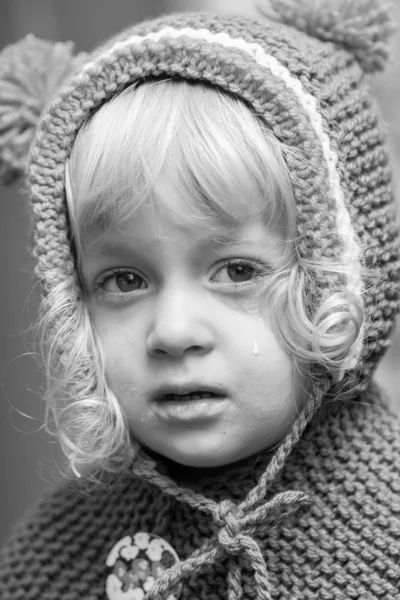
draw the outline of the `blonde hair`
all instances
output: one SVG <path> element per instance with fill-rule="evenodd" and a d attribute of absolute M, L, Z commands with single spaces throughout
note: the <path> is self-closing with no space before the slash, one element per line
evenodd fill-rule
<path fill-rule="evenodd" d="M 322 291 L 318 306 L 311 306 L 309 292 L 314 270 L 323 269 L 338 281 L 348 266 L 323 259 L 316 263 L 302 259 L 297 253 L 296 236 L 296 206 L 284 155 L 296 152 L 278 141 L 260 118 L 241 100 L 208 85 L 178 80 L 159 80 L 130 86 L 92 114 L 78 133 L 68 165 L 71 188 L 67 194 L 73 248 L 79 271 L 80 241 L 85 229 L 94 225 L 106 228 L 118 224 L 144 204 L 152 210 L 161 211 L 174 222 L 198 228 L 209 226 L 209 219 L 218 216 L 236 224 L 261 215 L 270 225 L 277 226 L 287 246 L 280 267 L 271 277 L 260 302 L 267 302 L 271 321 L 282 344 L 300 370 L 311 370 L 318 375 L 335 377 L 349 366 L 351 351 L 361 335 L 364 315 L 361 300 L 339 286 L 326 297 Z M 99 471 L 117 472 L 127 466 L 134 456 L 136 448 L 121 407 L 107 384 L 102 353 L 83 294 L 78 298 L 79 318 L 61 331 L 57 330 L 58 315 L 72 308 L 63 303 L 63 290 L 57 286 L 46 301 L 40 324 L 48 380 L 47 399 L 47 420 L 53 424 L 73 472 L 87 475 Z M 172 201 L 163 188 L 161 175 L 167 170 L 178 193 Z M 57 351 L 58 346 L 68 349 L 62 353 Z"/>

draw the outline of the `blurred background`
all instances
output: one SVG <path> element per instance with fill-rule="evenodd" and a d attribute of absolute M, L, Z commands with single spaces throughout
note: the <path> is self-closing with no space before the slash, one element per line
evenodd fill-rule
<path fill-rule="evenodd" d="M 0 259 L 1 263 L 0 312 L 1 457 L 0 472 L 0 546 L 12 525 L 43 489 L 51 483 L 51 458 L 55 451 L 54 445 L 42 429 L 43 409 L 40 398 L 43 381 L 28 343 L 30 327 L 35 318 L 37 299 L 29 249 L 30 243 L 25 199 L 17 188 L 0 187 Z M 73 40 L 77 51 L 89 51 L 106 38 L 138 20 L 176 10 L 207 10 L 256 13 L 255 4 L 249 0 L 67 0 L 0 0 L 0 48 L 30 33 L 40 38 L 56 41 Z M 400 163 L 400 33 L 393 41 L 394 63 L 373 84 L 388 126 L 396 166 Z M 377 376 L 387 390 L 393 406 L 400 411 L 400 335 L 398 331 L 391 349 L 379 369 Z M 400 23 L 400 0 L 396 0 L 397 19 Z M 397 186 L 400 192 L 399 174 Z"/>

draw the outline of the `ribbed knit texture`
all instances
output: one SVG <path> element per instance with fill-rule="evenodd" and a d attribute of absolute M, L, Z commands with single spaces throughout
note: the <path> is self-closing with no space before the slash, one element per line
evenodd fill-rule
<path fill-rule="evenodd" d="M 268 496 L 294 489 L 310 497 L 310 504 L 293 513 L 268 515 L 264 525 L 255 536 L 267 565 L 272 597 L 277 600 L 394 600 L 400 599 L 400 424 L 398 419 L 381 408 L 357 402 L 339 400 L 334 404 L 324 405 L 317 415 L 315 425 L 310 428 L 289 459 L 280 478 L 269 491 Z M 187 559 L 221 528 L 201 512 L 126 472 L 115 484 L 96 488 L 89 496 L 65 487 L 51 491 L 17 528 L 1 555 L 0 596 L 3 600 L 103 600 L 105 596 L 106 557 L 116 542 L 126 535 L 141 531 L 154 533 L 166 539 L 176 550 L 181 560 Z M 189 485 L 196 492 L 217 502 L 229 500 L 239 504 L 265 468 L 266 455 L 234 468 Z M 202 572 L 183 580 L 181 599 L 222 600 L 227 598 L 226 581 L 228 555 L 224 554 L 216 563 Z M 257 600 L 253 569 L 243 556 L 241 562 L 244 600 Z M 169 468 L 169 475 L 182 483 L 182 470 Z"/>

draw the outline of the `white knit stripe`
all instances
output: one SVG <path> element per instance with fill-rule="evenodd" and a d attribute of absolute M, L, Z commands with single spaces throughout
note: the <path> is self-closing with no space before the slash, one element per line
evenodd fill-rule
<path fill-rule="evenodd" d="M 83 74 L 95 67 L 98 62 L 127 47 L 134 45 L 139 45 L 148 40 L 158 41 L 162 38 L 169 37 L 175 39 L 185 36 L 191 38 L 219 44 L 227 48 L 233 48 L 241 50 L 249 54 L 257 64 L 270 69 L 273 74 L 285 83 L 288 88 L 293 92 L 308 115 L 316 134 L 320 140 L 327 166 L 331 191 L 336 203 L 336 220 L 338 233 L 342 241 L 344 250 L 342 257 L 343 264 L 349 265 L 349 273 L 353 273 L 348 279 L 347 288 L 359 296 L 362 290 L 360 255 L 360 251 L 350 219 L 349 213 L 345 205 L 343 191 L 341 187 L 339 174 L 337 169 L 338 159 L 336 152 L 331 148 L 329 137 L 324 131 L 322 117 L 318 109 L 316 98 L 304 90 L 301 81 L 292 75 L 288 69 L 272 56 L 267 54 L 259 43 L 248 43 L 242 39 L 234 38 L 225 33 L 219 33 L 215 34 L 206 29 L 180 28 L 166 27 L 156 32 L 152 32 L 142 36 L 132 36 L 122 41 L 117 42 L 94 60 L 86 64 L 83 69 Z"/>

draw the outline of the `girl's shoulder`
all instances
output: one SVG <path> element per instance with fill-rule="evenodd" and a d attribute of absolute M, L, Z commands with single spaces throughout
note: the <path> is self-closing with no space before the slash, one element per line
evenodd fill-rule
<path fill-rule="evenodd" d="M 99 484 L 86 491 L 78 485 L 63 485 L 46 491 L 14 528 L 5 545 L 0 551 L 0 599 L 5 600 L 14 600 L 22 597 L 26 600 L 36 600 L 51 589 L 51 598 L 61 598 L 68 587 L 73 597 L 80 598 L 79 581 L 86 579 L 103 581 L 107 555 L 115 540 L 121 539 L 128 528 L 140 529 L 139 516 L 145 514 L 145 508 L 149 503 L 149 491 L 143 483 L 126 473 L 110 485 Z"/>
<path fill-rule="evenodd" d="M 400 451 L 400 413 L 396 413 L 382 402 L 380 390 L 374 386 L 371 390 L 354 400 L 347 399 L 339 400 L 323 406 L 308 434 L 310 441 L 315 444 L 323 445 L 333 451 L 350 466 L 353 461 L 361 462 L 366 466 L 374 466 L 376 461 L 380 461 L 387 468 L 400 468 L 398 459 Z"/>
<path fill-rule="evenodd" d="M 296 539 L 295 551 L 291 545 L 291 561 L 299 567 L 305 564 L 317 580 L 319 576 L 328 590 L 327 598 L 397 599 L 400 581 L 400 421 L 398 416 L 383 407 L 361 400 L 353 401 L 345 400 L 325 405 L 294 451 L 283 471 L 281 483 L 283 488 L 301 491 L 309 497 L 309 505 L 290 530 L 283 525 L 278 538 Z M 321 597 L 319 587 L 313 598 Z M 357 591 L 353 594 L 355 581 L 357 581 Z"/>
<path fill-rule="evenodd" d="M 354 400 L 346 399 L 337 399 L 323 405 L 294 451 L 293 460 L 289 462 L 288 468 L 298 468 L 300 461 L 306 475 L 319 472 L 319 477 L 334 482 L 350 479 L 365 484 L 372 481 L 383 489 L 387 483 L 393 482 L 393 492 L 400 493 L 400 423 L 400 415 L 387 407 L 380 401 L 380 390 L 374 387 L 368 393 Z"/>
<path fill-rule="evenodd" d="M 297 445 L 283 471 L 281 483 L 285 489 L 302 490 L 310 499 L 310 511 L 319 523 L 319 532 L 322 536 L 323 522 L 327 527 L 327 537 L 332 536 L 330 532 L 333 526 L 336 532 L 342 531 L 344 540 L 355 539 L 367 531 L 377 545 L 382 544 L 382 549 L 377 549 L 378 555 L 386 544 L 387 549 L 400 547 L 400 415 L 384 407 L 382 403 L 371 403 L 371 391 L 362 398 L 352 401 L 348 399 L 339 400 L 323 405 L 315 419 Z M 397 574 L 400 579 L 400 566 Z"/>

